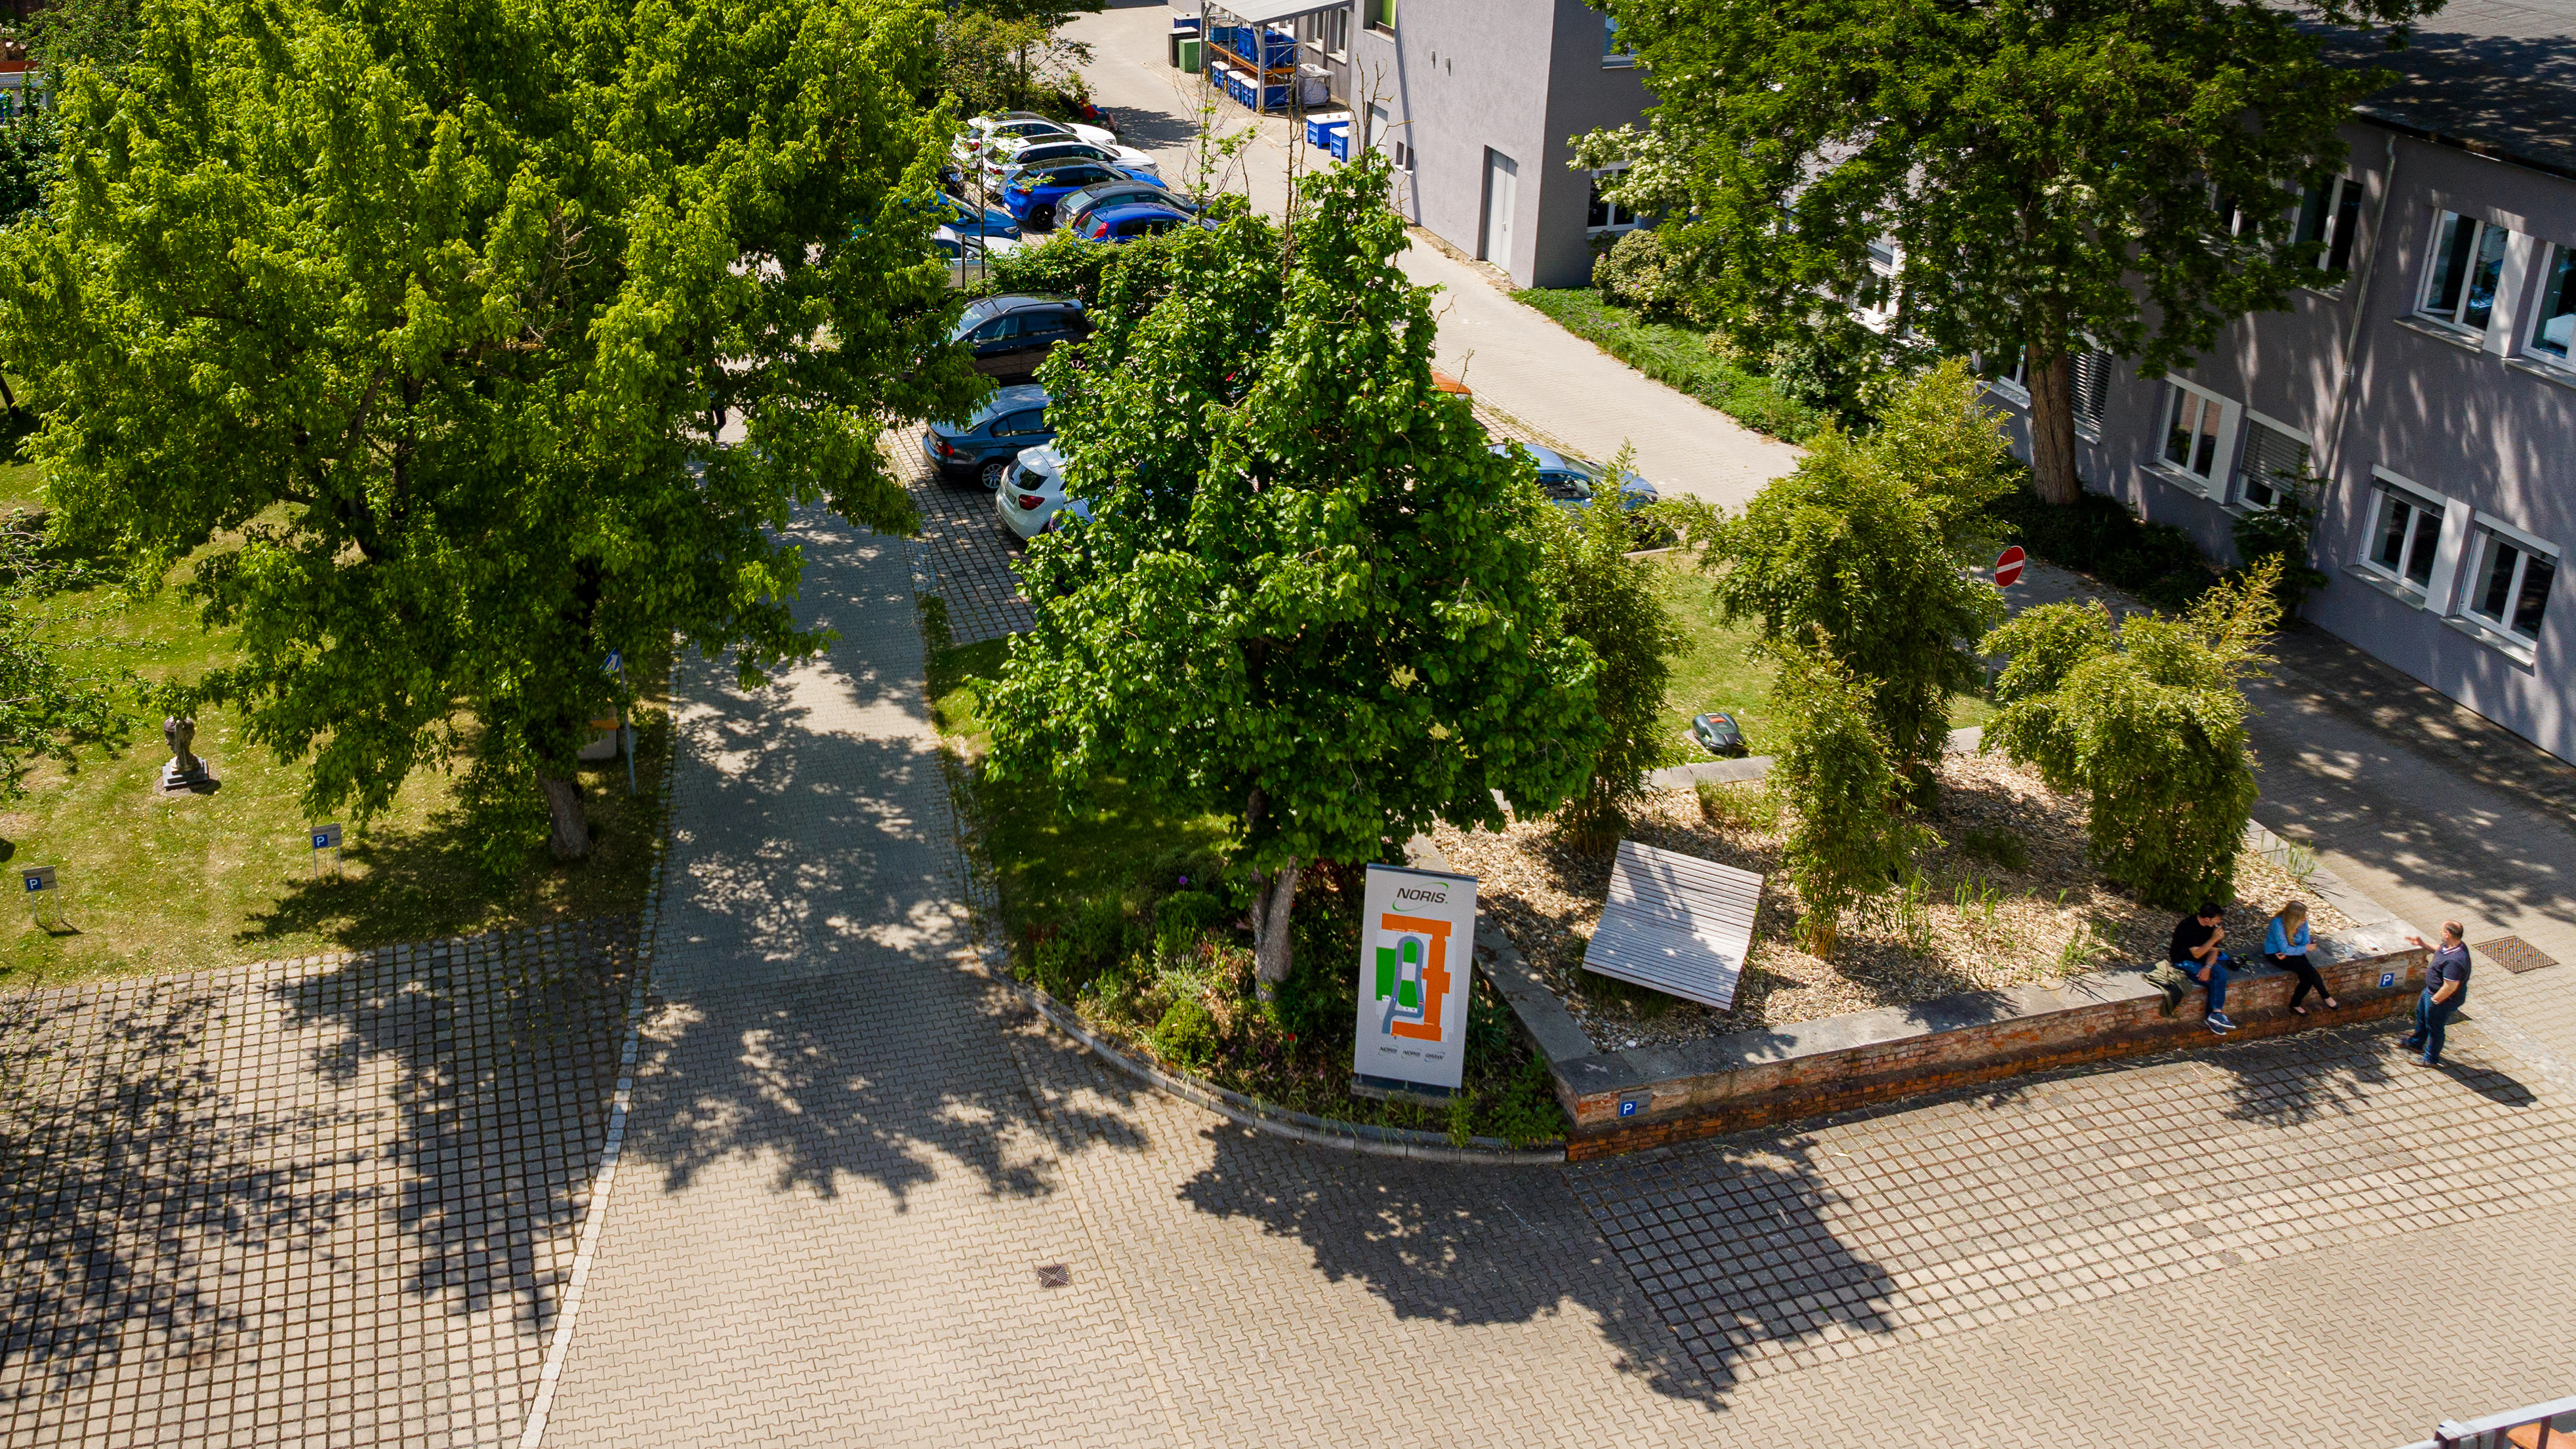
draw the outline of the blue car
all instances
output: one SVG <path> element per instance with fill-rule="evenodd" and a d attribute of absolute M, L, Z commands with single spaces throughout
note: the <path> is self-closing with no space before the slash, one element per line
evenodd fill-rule
<path fill-rule="evenodd" d="M 1600 469 L 1537 444 L 1518 441 L 1493 444 L 1490 451 L 1502 456 L 1515 446 L 1531 455 L 1537 464 L 1539 485 L 1552 503 L 1569 512 L 1579 512 L 1591 503 L 1602 477 Z M 1623 507 L 1630 512 L 1660 499 L 1655 486 L 1632 471 L 1619 481 Z"/>
<path fill-rule="evenodd" d="M 1156 180 L 1151 173 L 1112 166 L 1092 161 L 1066 161 L 1018 172 L 1004 185 L 1003 200 L 1015 220 L 1024 228 L 1043 231 L 1053 228 L 1056 204 L 1076 191 L 1116 179 Z"/>
<path fill-rule="evenodd" d="M 1044 389 L 1031 383 L 998 388 L 966 423 L 929 423 L 921 441 L 925 454 L 945 477 L 975 477 L 987 490 L 998 490 L 1010 467 L 1023 450 L 1052 442 L 1055 434 L 1044 413 L 1049 401 Z"/>
<path fill-rule="evenodd" d="M 1019 226 L 1007 210 L 998 206 L 987 206 L 979 209 L 974 203 L 952 195 L 942 194 L 934 205 L 934 215 L 939 222 L 962 236 L 1017 239 L 1020 235 Z"/>
<path fill-rule="evenodd" d="M 1093 210 L 1084 219 L 1079 233 L 1087 239 L 1112 244 L 1122 244 L 1146 236 L 1159 234 L 1190 223 L 1191 218 L 1177 209 L 1156 203 L 1139 201 L 1130 204 L 1114 205 Z"/>

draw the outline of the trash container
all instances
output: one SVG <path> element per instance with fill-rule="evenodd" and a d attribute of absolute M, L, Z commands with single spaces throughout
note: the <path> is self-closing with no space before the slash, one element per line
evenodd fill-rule
<path fill-rule="evenodd" d="M 1186 72 L 1196 73 L 1200 70 L 1203 45 L 1201 38 L 1195 35 L 1183 35 L 1175 37 L 1178 67 Z"/>
<path fill-rule="evenodd" d="M 1196 42 L 1199 36 L 1199 23 L 1195 18 L 1174 20 L 1169 34 L 1167 49 L 1170 66 L 1180 69 L 1188 69 L 1184 64 L 1184 42 Z"/>
<path fill-rule="evenodd" d="M 1326 68 L 1319 64 L 1308 62 L 1298 65 L 1299 105 L 1309 109 L 1322 107 L 1330 101 L 1330 75 Z"/>

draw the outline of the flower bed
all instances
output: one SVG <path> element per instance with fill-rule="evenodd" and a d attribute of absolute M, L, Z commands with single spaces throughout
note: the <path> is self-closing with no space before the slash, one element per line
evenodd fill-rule
<path fill-rule="evenodd" d="M 1500 834 L 1436 828 L 1432 838 L 1456 869 L 1480 877 L 1479 899 L 1601 1050 L 1675 1044 L 1710 1036 L 2049 980 L 2105 966 L 2162 959 L 2175 915 L 2143 904 L 2091 872 L 2084 855 L 2083 808 L 1997 756 L 1950 756 L 1942 763 L 1940 808 L 1925 821 L 1943 843 L 1918 857 L 1920 888 L 1892 898 L 1868 920 L 1847 920 L 1832 961 L 1809 955 L 1792 941 L 1799 902 L 1781 860 L 1778 815 L 1760 784 L 1661 792 L 1637 811 L 1628 836 L 1638 841 L 1766 875 L 1753 946 L 1732 1010 L 1722 1013 L 1586 972 L 1579 965 L 1606 892 L 1612 858 L 1576 851 L 1545 821 L 1518 824 Z M 2243 855 L 2226 921 L 2231 946 L 2242 956 L 2256 952 L 2266 918 L 2286 899 L 2307 899 L 2317 934 L 2353 924 L 2276 866 Z"/>

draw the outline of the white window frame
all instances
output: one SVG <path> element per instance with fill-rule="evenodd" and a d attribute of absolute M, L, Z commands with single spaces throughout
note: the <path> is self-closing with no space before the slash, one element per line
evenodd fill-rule
<path fill-rule="evenodd" d="M 1609 208 L 1610 221 L 1599 226 L 1591 225 L 1588 196 L 1586 234 L 1588 238 L 1624 234 L 1645 224 L 1642 219 L 1619 204 L 1604 200 L 1603 204 Z M 1596 189 L 1604 179 L 1619 175 L 1629 169 L 1628 162 L 1592 170 L 1588 173 L 1592 186 Z"/>
<path fill-rule="evenodd" d="M 2472 539 L 2464 571 L 2466 583 L 2455 615 L 2527 649 L 2538 644 L 2538 634 L 2526 634 L 2513 626 L 2510 616 L 2519 598 L 2532 556 L 2543 556 L 2555 570 L 2563 570 L 2563 553 L 2556 545 L 2538 538 L 2480 510 L 2473 514 Z M 2492 548 L 2500 544 L 2512 547 L 2519 555 L 2506 599 L 2504 618 L 2487 614 L 2480 607 Z"/>
<path fill-rule="evenodd" d="M 2564 351 L 2552 352 L 2540 343 L 2540 329 L 2550 320 L 2548 288 L 2556 265 L 2564 258 L 2570 269 L 2564 283 L 2565 301 L 2576 301 L 2576 245 L 2539 242 L 2533 269 L 2530 315 L 2515 322 L 2516 354 L 2540 366 L 2563 370 L 2576 370 L 2576 311 L 2569 314 L 2571 336 Z"/>
<path fill-rule="evenodd" d="M 2467 337 L 2486 339 L 2498 321 L 2508 320 L 2510 285 L 2514 279 L 2518 233 L 2486 217 L 2446 210 L 2436 210 L 2425 269 L 2417 290 L 2413 315 Z M 2447 252 L 2443 242 L 2453 220 L 2475 226 L 2468 252 L 2468 272 L 2461 280 L 2460 293 L 2447 313 L 2435 307 L 2434 296 Z M 2473 292 L 2478 260 L 2491 233 L 2500 233 L 2506 239 L 2488 320 L 2484 326 L 2473 326 L 2462 320 Z"/>
<path fill-rule="evenodd" d="M 1334 60 L 1347 62 L 1349 34 L 1354 17 L 1353 8 L 1345 6 L 1321 12 L 1318 16 L 1318 44 Z"/>
<path fill-rule="evenodd" d="M 2224 504 L 2235 468 L 2241 429 L 2242 405 L 2205 386 L 2168 375 L 2169 392 L 2159 412 L 2158 425 L 2152 439 L 2153 467 L 2167 478 Z M 2175 463 L 2167 453 L 2170 436 L 2188 399 L 2218 408 L 2218 422 L 2212 441 L 2209 472 L 2203 473 L 2188 462 Z M 2204 422 L 2203 414 L 2192 415 L 2196 428 Z"/>
<path fill-rule="evenodd" d="M 2439 493 L 2384 469 L 2374 466 L 2370 498 L 2357 566 L 2382 580 L 2422 608 L 2428 605 L 2435 587 L 2442 583 L 2443 547 L 2451 502 Z M 2386 522 L 2389 505 L 2395 499 L 2438 521 L 2432 542 L 2425 546 L 2420 525 L 2410 522 L 2396 565 L 2383 564 L 2376 556 Z M 2408 566 L 2415 561 L 2418 546 L 2430 547 L 2431 556 L 2423 560 L 2428 578 L 2420 583 L 2408 577 Z"/>
<path fill-rule="evenodd" d="M 2249 407 L 2244 412 L 2242 422 L 2245 438 L 2239 448 L 2230 491 L 2231 501 L 2240 507 L 2257 511 L 2271 511 L 2275 504 L 2258 501 L 2248 496 L 2249 477 L 2244 463 L 2251 450 L 2251 426 L 2258 425 L 2291 438 L 2307 450 L 2312 466 L 2315 458 L 2315 441 L 2312 434 Z M 2267 481 L 2261 485 L 2274 492 L 2277 500 L 2278 489 Z"/>
<path fill-rule="evenodd" d="M 2321 242 L 2323 248 L 2318 261 L 2319 268 L 2338 274 L 2337 280 L 2323 289 L 2330 294 L 2340 291 L 2342 278 L 2349 276 L 2351 257 L 2356 248 L 2361 203 L 2364 193 L 2363 182 L 2351 175 L 2340 175 L 2322 183 L 2301 188 L 2298 217 L 2293 227 L 2293 240 Z M 2304 234 L 2309 200 L 2322 189 L 2324 194 L 2320 230 L 2314 238 Z M 2336 255 L 2341 254 L 2343 265 L 2335 265 Z"/>

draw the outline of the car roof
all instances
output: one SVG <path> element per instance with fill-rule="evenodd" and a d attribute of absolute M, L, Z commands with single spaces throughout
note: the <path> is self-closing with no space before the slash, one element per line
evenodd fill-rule
<path fill-rule="evenodd" d="M 1188 220 L 1187 214 L 1175 208 L 1157 202 L 1137 201 L 1093 209 L 1090 214 L 1092 220 L 1114 222 L 1153 217 L 1166 217 L 1183 222 Z"/>
<path fill-rule="evenodd" d="M 976 299 L 968 303 L 961 314 L 961 323 L 972 326 L 1011 313 L 1043 307 L 1062 308 L 1078 311 L 1083 310 L 1083 305 L 1077 298 L 1052 294 L 1004 294 Z"/>
<path fill-rule="evenodd" d="M 1569 471 L 1591 476 L 1591 470 L 1546 446 L 1523 440 L 1509 440 L 1493 443 L 1491 451 L 1501 455 L 1516 446 L 1530 453 L 1542 469 Z"/>

